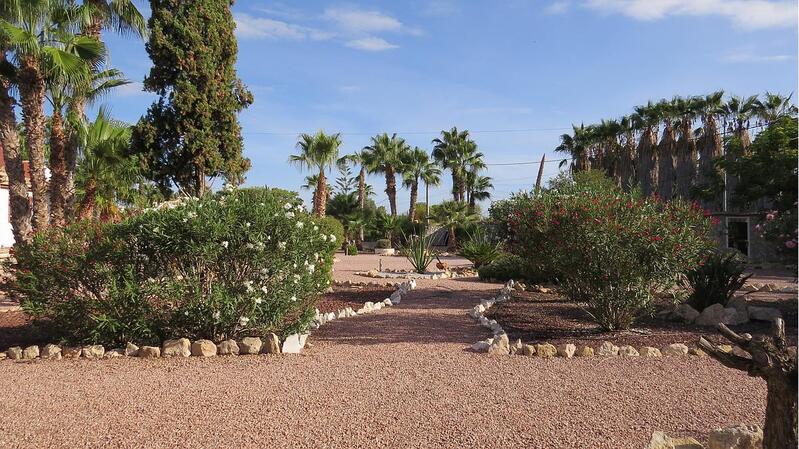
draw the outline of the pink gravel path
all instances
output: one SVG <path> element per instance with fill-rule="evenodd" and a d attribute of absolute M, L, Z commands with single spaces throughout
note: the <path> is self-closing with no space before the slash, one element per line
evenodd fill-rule
<path fill-rule="evenodd" d="M 607 358 L 546 360 L 524 357 L 495 357 L 469 352 L 467 346 L 488 334 L 465 316 L 465 309 L 497 290 L 497 286 L 463 280 L 447 280 L 427 289 L 411 292 L 399 306 L 368 315 L 330 323 L 311 336 L 314 347 L 299 355 L 142 360 L 138 359 L 41 361 L 33 363 L 0 363 L 3 385 L 0 395 L 0 447 L 97 447 L 146 448 L 177 447 L 327 448 L 408 447 L 428 448 L 493 447 L 568 448 L 642 448 L 653 430 L 665 430 L 668 434 L 703 436 L 712 427 L 742 423 L 760 423 L 764 412 L 765 383 L 719 366 L 714 361 L 688 357 L 655 359 Z"/>

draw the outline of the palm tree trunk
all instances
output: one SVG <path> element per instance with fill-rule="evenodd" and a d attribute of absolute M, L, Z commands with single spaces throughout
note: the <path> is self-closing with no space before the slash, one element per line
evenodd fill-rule
<path fill-rule="evenodd" d="M 656 192 L 658 170 L 657 172 L 657 155 L 655 148 L 657 137 L 653 128 L 646 128 L 643 132 L 638 144 L 637 152 L 638 156 L 637 161 L 637 171 L 639 184 L 643 195 L 649 196 Z"/>
<path fill-rule="evenodd" d="M 47 190 L 47 182 L 45 174 L 45 149 L 44 145 L 45 119 L 43 107 L 45 98 L 45 83 L 36 60 L 26 56 L 21 59 L 21 65 L 19 89 L 22 108 L 23 121 L 25 126 L 26 140 L 30 158 L 31 182 L 33 197 L 33 229 L 37 232 L 46 229 L 49 223 L 49 216 Z"/>
<path fill-rule="evenodd" d="M 689 199 L 691 194 L 691 190 L 695 176 L 697 158 L 696 145 L 691 135 L 692 131 L 691 121 L 683 120 L 681 127 L 680 138 L 677 144 L 676 172 L 677 186 L 676 193 L 678 198 L 685 199 Z"/>
<path fill-rule="evenodd" d="M 723 145 L 721 136 L 718 129 L 718 124 L 715 116 L 709 114 L 705 117 L 704 132 L 699 160 L 699 169 L 697 175 L 697 184 L 703 186 L 709 184 L 712 180 L 716 178 L 716 170 L 715 160 L 723 155 Z M 703 199 L 703 207 L 709 209 L 717 211 L 721 210 L 721 201 L 719 197 L 712 199 Z"/>
<path fill-rule="evenodd" d="M 625 142 L 623 146 L 621 146 L 621 154 L 619 160 L 619 171 L 618 175 L 621 187 L 626 191 L 630 190 L 634 184 L 635 170 L 634 161 L 635 141 L 633 132 L 628 132 L 625 137 Z"/>
<path fill-rule="evenodd" d="M 8 92 L 11 83 L 0 77 L 0 147 L 2 147 L 6 173 L 9 185 L 9 198 L 10 220 L 15 243 L 28 242 L 32 234 L 30 218 L 30 204 L 28 198 L 28 190 L 25 178 L 15 112 L 13 107 L 14 101 Z M 5 50 L 0 55 L 0 64 L 6 63 Z"/>
<path fill-rule="evenodd" d="M 458 196 L 458 191 L 457 187 L 459 182 L 457 172 L 454 170 L 452 170 L 452 189 L 453 199 L 455 202 L 459 202 L 460 200 Z"/>
<path fill-rule="evenodd" d="M 415 221 L 416 217 L 416 204 L 418 196 L 418 180 L 415 180 L 411 186 L 410 195 L 410 202 L 409 211 L 408 215 L 411 222 Z"/>
<path fill-rule="evenodd" d="M 453 250 L 457 248 L 456 235 L 455 230 L 455 226 L 450 226 L 449 228 L 448 245 L 448 249 Z"/>
<path fill-rule="evenodd" d="M 75 216 L 75 175 L 77 166 L 78 144 L 77 132 L 70 126 L 70 122 L 68 119 L 66 128 L 67 132 L 67 140 L 64 155 L 66 170 L 63 187 L 65 197 L 64 212 L 66 222 L 70 222 Z M 71 115 L 81 120 L 85 120 L 85 107 L 83 98 L 75 97 L 68 109 L 68 117 Z"/>
<path fill-rule="evenodd" d="M 395 171 L 393 167 L 390 166 L 386 168 L 385 175 L 386 183 L 386 187 L 385 191 L 388 197 L 390 206 L 391 215 L 397 217 L 396 192 L 396 188 Z"/>
<path fill-rule="evenodd" d="M 97 183 L 95 178 L 91 178 L 86 181 L 84 196 L 80 204 L 77 215 L 80 220 L 94 219 L 94 212 L 96 204 Z"/>
<path fill-rule="evenodd" d="M 321 167 L 320 169 L 316 191 L 316 215 L 320 217 L 324 217 L 326 212 L 327 192 L 326 178 L 325 176 L 324 167 Z"/>
<path fill-rule="evenodd" d="M 476 205 L 476 202 L 473 191 L 472 193 L 471 191 L 468 197 L 468 205 L 470 213 L 474 213 Z"/>
<path fill-rule="evenodd" d="M 461 175 L 458 180 L 458 191 L 459 201 L 461 202 L 465 202 L 466 198 L 466 183 L 465 176 Z"/>
<path fill-rule="evenodd" d="M 64 126 L 64 120 L 60 108 L 56 107 L 52 113 L 51 119 L 50 152 L 49 167 L 51 172 L 50 186 L 50 218 L 52 226 L 63 227 L 66 222 L 65 210 L 66 206 L 66 197 L 65 184 L 67 173 L 67 167 L 65 157 L 67 142 L 66 132 Z"/>
<path fill-rule="evenodd" d="M 365 167 L 361 164 L 358 181 L 358 198 L 359 206 L 362 216 L 365 208 Z M 363 224 L 361 224 L 358 231 L 359 241 L 361 244 L 364 240 L 364 228 Z"/>
<path fill-rule="evenodd" d="M 674 184 L 674 168 L 675 146 L 673 131 L 670 123 L 666 123 L 661 141 L 657 147 L 658 155 L 658 178 L 657 189 L 658 195 L 662 200 L 667 201 L 671 200 L 673 196 Z"/>

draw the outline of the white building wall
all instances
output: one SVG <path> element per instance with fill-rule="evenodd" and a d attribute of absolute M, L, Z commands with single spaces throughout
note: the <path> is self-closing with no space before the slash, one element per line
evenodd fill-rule
<path fill-rule="evenodd" d="M 11 224 L 9 220 L 9 190 L 6 188 L 0 188 L 0 247 L 11 247 L 14 243 Z"/>

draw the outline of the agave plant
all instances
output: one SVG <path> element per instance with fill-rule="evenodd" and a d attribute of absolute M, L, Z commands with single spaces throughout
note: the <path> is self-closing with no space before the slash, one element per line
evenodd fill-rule
<path fill-rule="evenodd" d="M 403 252 L 417 273 L 422 274 L 427 273 L 427 268 L 437 256 L 434 253 L 431 249 L 432 243 L 432 238 L 424 233 L 421 236 L 413 235 L 406 239 L 406 243 L 403 247 Z"/>
<path fill-rule="evenodd" d="M 461 245 L 460 251 L 460 255 L 472 262 L 475 269 L 479 269 L 481 266 L 486 265 L 498 258 L 501 253 L 500 247 L 500 243 L 491 238 L 482 228 L 478 228 L 473 233 L 469 233 L 467 241 Z"/>
<path fill-rule="evenodd" d="M 687 273 L 687 281 L 693 291 L 687 301 L 699 311 L 716 303 L 725 305 L 737 290 L 741 288 L 751 275 L 744 275 L 745 261 L 742 255 L 734 251 L 714 252 L 710 254 L 704 264 L 691 272 Z"/>

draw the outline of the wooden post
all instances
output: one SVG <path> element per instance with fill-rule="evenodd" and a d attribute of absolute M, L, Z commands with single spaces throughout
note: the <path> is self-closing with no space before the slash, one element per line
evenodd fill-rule
<path fill-rule="evenodd" d="M 535 187 L 535 195 L 537 196 L 540 191 L 543 174 L 546 154 L 545 156 L 545 153 L 542 157 L 540 164 L 536 182 Z"/>

